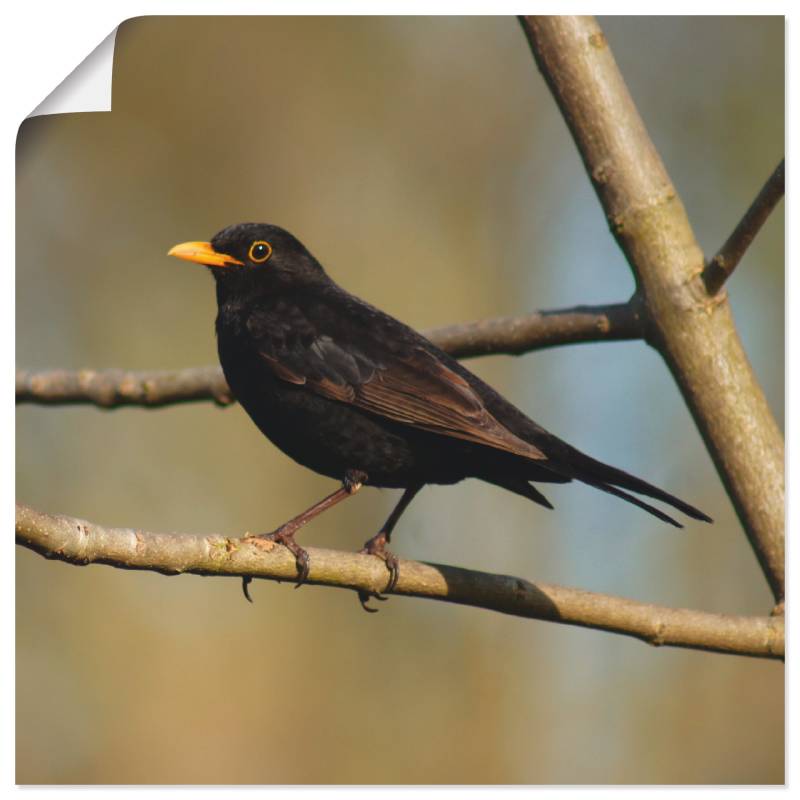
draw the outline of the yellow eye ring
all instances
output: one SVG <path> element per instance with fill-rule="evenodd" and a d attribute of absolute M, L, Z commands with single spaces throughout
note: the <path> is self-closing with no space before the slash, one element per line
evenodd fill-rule
<path fill-rule="evenodd" d="M 260 240 L 252 243 L 252 244 L 248 252 L 248 258 L 254 263 L 260 264 L 265 262 L 271 257 L 273 250 L 271 246 L 267 241 Z"/>

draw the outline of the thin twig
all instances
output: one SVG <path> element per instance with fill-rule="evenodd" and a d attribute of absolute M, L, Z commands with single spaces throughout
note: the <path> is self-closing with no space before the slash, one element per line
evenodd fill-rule
<path fill-rule="evenodd" d="M 732 233 L 717 253 L 707 264 L 702 274 L 702 278 L 709 294 L 714 295 L 719 292 L 725 282 L 729 278 L 763 225 L 777 204 L 784 195 L 785 189 L 784 160 L 782 159 Z"/>
<path fill-rule="evenodd" d="M 154 408 L 175 403 L 212 400 L 220 406 L 235 402 L 219 367 L 204 367 L 168 371 L 78 370 L 46 370 L 42 371 L 16 370 L 16 402 L 51 405 L 89 403 L 106 409 L 132 405 Z M 462 358 L 493 354 L 519 354 L 560 344 L 641 338 L 641 326 L 633 302 L 598 306 L 582 306 L 554 311 L 543 311 L 521 316 L 496 318 L 439 328 L 426 332 L 430 339 L 454 356 Z"/>
<path fill-rule="evenodd" d="M 665 645 L 782 660 L 784 653 L 784 621 L 782 616 L 758 617 L 732 616 L 685 609 L 661 607 L 624 598 L 542 583 L 534 583 L 512 576 L 489 574 L 443 565 L 401 560 L 394 594 L 439 600 L 491 610 L 517 616 L 590 628 L 631 636 L 653 645 Z M 80 565 L 95 563 L 127 569 L 156 571 L 167 575 L 192 574 L 292 581 L 296 576 L 296 560 L 285 547 L 261 541 L 259 547 L 248 540 L 223 536 L 150 533 L 138 530 L 106 528 L 74 517 L 48 515 L 18 503 L 16 511 L 16 542 L 49 558 Z M 310 564 L 309 583 L 372 593 L 382 591 L 387 579 L 384 562 L 370 556 L 309 547 Z"/>

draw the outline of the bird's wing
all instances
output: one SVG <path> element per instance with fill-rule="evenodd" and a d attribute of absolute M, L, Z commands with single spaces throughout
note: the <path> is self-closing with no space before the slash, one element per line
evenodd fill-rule
<path fill-rule="evenodd" d="M 376 415 L 420 429 L 506 451 L 532 460 L 546 460 L 545 454 L 533 445 L 514 435 L 488 411 L 480 397 L 465 379 L 422 346 L 407 347 L 402 353 L 381 352 L 378 357 L 368 355 L 368 346 L 361 349 L 339 345 L 330 335 L 317 336 L 309 343 L 296 338 L 289 344 L 287 340 L 260 350 L 259 354 L 277 378 L 306 388 L 332 400 L 350 404 Z"/>

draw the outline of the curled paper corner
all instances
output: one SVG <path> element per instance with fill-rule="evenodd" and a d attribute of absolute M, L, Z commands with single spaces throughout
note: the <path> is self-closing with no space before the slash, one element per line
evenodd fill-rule
<path fill-rule="evenodd" d="M 30 113 L 28 117 L 51 114 L 106 111 L 112 111 L 112 83 L 113 59 L 117 27 Z"/>

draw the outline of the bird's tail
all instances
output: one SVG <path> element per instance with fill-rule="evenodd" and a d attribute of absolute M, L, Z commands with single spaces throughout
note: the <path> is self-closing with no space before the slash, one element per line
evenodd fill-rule
<path fill-rule="evenodd" d="M 713 521 L 708 515 L 691 505 L 647 482 L 622 470 L 596 460 L 582 453 L 563 442 L 559 441 L 556 453 L 550 452 L 547 466 L 558 473 L 575 479 L 632 503 L 658 518 L 677 527 L 683 527 L 678 521 L 648 503 L 629 493 L 632 492 L 661 501 L 679 510 L 691 518 L 708 522 Z"/>

